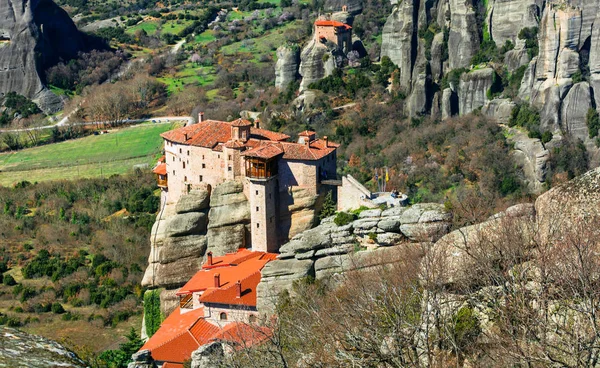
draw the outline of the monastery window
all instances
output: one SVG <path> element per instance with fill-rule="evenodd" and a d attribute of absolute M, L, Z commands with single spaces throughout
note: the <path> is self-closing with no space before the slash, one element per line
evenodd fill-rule
<path fill-rule="evenodd" d="M 199 177 L 199 181 L 202 182 L 203 181 L 203 177 L 201 174 Z"/>
<path fill-rule="evenodd" d="M 190 155 L 190 151 L 188 149 L 187 151 L 187 155 L 189 156 Z"/>
<path fill-rule="evenodd" d="M 232 155 L 229 155 L 228 158 L 228 160 L 232 160 Z"/>
<path fill-rule="evenodd" d="M 187 168 L 186 167 L 186 163 L 184 161 L 183 163 L 183 169 Z"/>
<path fill-rule="evenodd" d="M 175 175 L 175 170 L 173 170 L 173 175 Z"/>
<path fill-rule="evenodd" d="M 229 173 L 230 172 L 232 171 L 232 167 L 230 165 L 228 168 Z"/>
<path fill-rule="evenodd" d="M 184 176 L 184 182 L 187 182 L 187 176 Z"/>
<path fill-rule="evenodd" d="M 175 156 L 173 156 L 173 161 L 175 161 Z"/>
<path fill-rule="evenodd" d="M 182 152 L 182 148 L 180 148 L 179 151 L 180 155 Z"/>
<path fill-rule="evenodd" d="M 225 312 L 221 312 L 219 316 L 219 319 L 223 321 L 226 321 L 227 319 L 227 314 Z"/>
<path fill-rule="evenodd" d="M 218 156 L 218 159 L 220 159 L 220 153 Z"/>
<path fill-rule="evenodd" d="M 258 225 L 255 227 L 260 228 L 260 223 L 255 224 Z"/>
<path fill-rule="evenodd" d="M 202 154 L 202 160 L 206 159 L 205 158 L 204 154 L 203 156 Z"/>
<path fill-rule="evenodd" d="M 259 191 L 257 189 L 255 193 L 257 196 L 259 193 Z"/>
<path fill-rule="evenodd" d="M 203 163 L 202 166 L 203 170 L 204 169 L 206 168 L 206 164 Z"/>
<path fill-rule="evenodd" d="M 259 211 L 259 207 L 257 205 L 256 209 L 257 213 Z"/>

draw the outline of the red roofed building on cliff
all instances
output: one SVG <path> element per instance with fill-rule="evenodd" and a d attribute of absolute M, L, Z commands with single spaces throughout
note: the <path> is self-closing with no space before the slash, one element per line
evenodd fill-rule
<path fill-rule="evenodd" d="M 260 271 L 268 262 L 275 259 L 276 254 L 250 251 L 244 248 L 237 252 L 214 258 L 211 253 L 207 253 L 207 261 L 191 280 L 181 288 L 177 294 L 180 298 L 180 304 L 162 323 L 160 327 L 143 346 L 140 350 L 148 350 L 156 364 L 164 368 L 173 367 L 183 367 L 183 363 L 191 358 L 191 354 L 201 346 L 216 341 L 223 341 L 247 346 L 264 341 L 269 335 L 269 330 L 257 324 L 258 314 L 256 307 L 256 288 L 261 278 Z"/>
<path fill-rule="evenodd" d="M 352 48 L 352 27 L 345 23 L 339 21 L 324 19 L 317 19 L 314 24 L 315 28 L 314 33 L 316 41 L 323 43 L 327 41 L 334 43 L 345 53 L 349 52 Z"/>
<path fill-rule="evenodd" d="M 154 169 L 163 192 L 163 201 L 167 195 L 170 202 L 175 202 L 183 195 L 194 189 L 207 189 L 229 180 L 241 180 L 244 184 L 244 193 L 250 203 L 251 215 L 251 250 L 274 253 L 279 251 L 279 246 L 295 235 L 283 221 L 289 221 L 294 200 L 292 196 L 293 190 L 300 189 L 313 196 L 323 195 L 332 188 L 325 187 L 324 181 L 336 178 L 336 151 L 339 145 L 328 141 L 327 137 L 317 138 L 315 132 L 309 131 L 301 133 L 297 142 L 290 142 L 288 135 L 263 129 L 247 120 L 240 119 L 230 122 L 204 120 L 201 113 L 198 123 L 164 133 L 165 156 Z"/>

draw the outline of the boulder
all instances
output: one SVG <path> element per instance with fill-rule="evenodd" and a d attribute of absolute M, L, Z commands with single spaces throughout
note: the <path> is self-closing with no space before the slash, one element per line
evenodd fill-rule
<path fill-rule="evenodd" d="M 535 209 L 537 217 L 538 229 L 542 242 L 559 240 L 566 232 L 560 229 L 575 229 L 597 219 L 600 212 L 600 169 L 597 168 L 588 172 L 581 176 L 559 186 L 555 187 L 538 197 L 535 203 Z"/>
<path fill-rule="evenodd" d="M 150 350 L 142 350 L 135 353 L 131 356 L 132 361 L 127 366 L 127 368 L 156 368 L 157 366 L 152 358 Z"/>
<path fill-rule="evenodd" d="M 505 53 L 504 58 L 504 63 L 509 71 L 513 71 L 524 65 L 528 65 L 530 61 L 529 55 L 527 49 L 523 48 L 520 49 L 510 50 Z"/>
<path fill-rule="evenodd" d="M 267 263 L 261 271 L 261 280 L 257 288 L 257 309 L 262 311 L 265 310 L 272 310 L 281 292 L 285 290 L 291 291 L 294 281 L 302 279 L 309 276 L 314 276 L 314 263 L 311 259 L 301 260 L 293 259 L 278 260 Z"/>
<path fill-rule="evenodd" d="M 516 104 L 509 99 L 495 99 L 490 101 L 484 105 L 481 111 L 483 115 L 489 118 L 493 119 L 499 123 L 503 124 L 507 124 L 510 118 L 512 111 Z"/>
<path fill-rule="evenodd" d="M 207 246 L 207 237 L 200 235 L 193 235 L 191 236 L 168 238 L 164 241 L 163 245 L 158 249 L 156 262 L 167 263 L 173 262 L 180 258 L 187 257 L 201 257 L 205 254 Z M 149 259 L 152 259 L 152 251 Z"/>
<path fill-rule="evenodd" d="M 278 48 L 276 53 L 277 59 L 275 66 L 275 87 L 283 91 L 291 83 L 298 79 L 298 70 L 300 62 L 300 48 L 296 45 L 283 45 Z"/>
<path fill-rule="evenodd" d="M 204 233 L 206 231 L 207 219 L 207 214 L 200 212 L 193 212 L 191 213 L 187 213 L 179 214 L 169 219 L 166 225 L 166 232 L 169 237 L 173 237 Z"/>
<path fill-rule="evenodd" d="M 486 68 L 482 69 L 474 70 L 470 72 L 462 74 L 460 81 L 460 85 L 458 94 L 459 100 L 459 111 L 461 115 L 465 115 L 485 105 L 489 101 L 487 95 L 488 90 L 492 87 L 496 72 L 491 68 Z"/>
<path fill-rule="evenodd" d="M 207 249 L 212 252 L 214 256 L 220 256 L 228 253 L 235 252 L 239 249 L 247 247 L 249 236 L 249 232 L 244 224 L 235 224 L 237 225 L 222 226 L 209 229 L 207 235 L 208 241 L 208 245 Z"/>
<path fill-rule="evenodd" d="M 177 214 L 180 214 L 192 212 L 199 212 L 204 210 L 208 208 L 210 203 L 210 193 L 206 191 L 196 190 L 191 190 L 188 194 L 181 196 L 176 205 L 175 210 Z"/>
<path fill-rule="evenodd" d="M 400 226 L 400 231 L 404 236 L 412 241 L 417 242 L 424 242 L 429 241 L 433 242 L 437 240 L 443 236 L 443 235 L 447 234 L 450 228 L 450 224 L 445 222 L 436 222 L 432 223 L 428 223 L 406 224 Z"/>
<path fill-rule="evenodd" d="M 192 256 L 190 257 L 180 258 L 168 263 L 151 263 L 146 270 L 142 282 L 142 286 L 163 286 L 169 288 L 179 287 L 186 283 L 201 267 L 202 257 Z"/>
<path fill-rule="evenodd" d="M 196 351 L 192 352 L 191 359 L 191 368 L 217 368 L 221 367 L 221 362 L 223 361 L 224 353 L 222 343 L 214 341 L 207 344 L 200 346 Z"/>

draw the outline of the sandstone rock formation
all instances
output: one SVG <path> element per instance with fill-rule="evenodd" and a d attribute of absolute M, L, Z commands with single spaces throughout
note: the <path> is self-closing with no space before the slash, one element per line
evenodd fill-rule
<path fill-rule="evenodd" d="M 399 80 L 402 87 L 410 89 L 412 76 L 413 67 L 416 61 L 417 34 L 416 33 L 417 28 L 414 17 L 414 2 L 411 0 L 403 1 L 394 7 L 392 12 L 387 19 L 382 34 L 382 38 L 381 57 L 388 56 L 391 61 L 399 67 L 400 71 L 400 75 Z"/>
<path fill-rule="evenodd" d="M 257 289 L 258 301 L 258 308 L 271 308 L 274 300 L 281 291 L 291 289 L 293 282 L 306 277 L 326 278 L 349 269 L 351 265 L 360 264 L 359 268 L 366 268 L 381 264 L 389 263 L 395 260 L 385 248 L 403 243 L 428 243 L 436 240 L 449 231 L 451 216 L 440 204 L 418 204 L 408 208 L 396 207 L 382 211 L 378 209 L 362 211 L 355 221 L 343 226 L 336 226 L 333 217 L 324 219 L 319 226 L 301 233 L 280 248 L 279 260 L 268 263 L 261 272 L 263 278 Z M 377 251 L 356 251 L 367 247 Z"/>
<path fill-rule="evenodd" d="M 25 367 L 38 368 L 51 367 L 82 368 L 88 366 L 81 360 L 75 354 L 56 342 L 36 335 L 32 335 L 16 329 L 0 326 L 0 366 L 5 367 Z"/>
<path fill-rule="evenodd" d="M 478 108 L 482 107 L 489 101 L 488 97 L 488 92 L 494 83 L 495 71 L 491 68 L 485 68 L 483 69 L 475 70 L 468 73 L 464 73 L 461 77 L 458 95 L 459 101 L 459 111 L 461 115 L 467 114 Z"/>
<path fill-rule="evenodd" d="M 238 181 L 229 181 L 215 187 L 211 195 L 209 216 L 208 233 L 208 248 L 216 256 L 224 255 L 225 253 L 234 252 L 241 248 L 245 248 L 248 243 L 249 231 L 245 228 L 250 222 L 250 205 L 243 192 L 243 184 Z"/>
<path fill-rule="evenodd" d="M 509 129 L 509 142 L 514 143 L 514 149 L 512 152 L 513 158 L 516 164 L 522 170 L 524 177 L 524 181 L 528 189 L 532 193 L 541 193 L 544 189 L 544 184 L 546 180 L 547 168 L 547 162 L 550 156 L 549 150 L 543 145 L 539 139 L 535 138 L 530 138 L 523 132 L 517 129 Z"/>
<path fill-rule="evenodd" d="M 296 46 L 284 45 L 277 48 L 277 61 L 275 67 L 275 85 L 278 89 L 283 90 L 292 82 L 296 81 L 298 78 L 298 71 L 300 60 L 299 48 Z"/>
<path fill-rule="evenodd" d="M 76 57 L 77 53 L 85 48 L 84 39 L 75 26 L 65 11 L 58 6 L 51 0 L 35 0 L 29 1 L 7 0 L 0 0 L 0 17 L 2 21 L 0 28 L 0 95 L 13 91 L 30 98 L 37 102 L 42 109 L 47 112 L 55 112 L 63 106 L 60 98 L 49 91 L 43 84 L 43 69 L 57 62 L 59 58 L 68 59 Z"/>
<path fill-rule="evenodd" d="M 336 45 L 328 41 L 324 43 L 313 38 L 301 52 L 301 60 L 299 68 L 299 74 L 303 77 L 300 86 L 300 91 L 307 89 L 310 84 L 330 75 L 334 69 L 341 66 L 341 59 L 343 55 Z"/>
<path fill-rule="evenodd" d="M 346 9 L 346 11 L 352 14 L 357 14 L 361 13 L 363 8 L 363 4 L 362 0 L 325 0 L 324 7 L 325 12 L 340 12 Z"/>
<path fill-rule="evenodd" d="M 471 60 L 479 48 L 479 32 L 477 28 L 476 14 L 473 6 L 468 2 L 460 0 L 449 0 L 450 16 L 451 21 L 448 41 L 449 63 L 449 70 L 463 67 L 467 67 L 471 64 Z"/>

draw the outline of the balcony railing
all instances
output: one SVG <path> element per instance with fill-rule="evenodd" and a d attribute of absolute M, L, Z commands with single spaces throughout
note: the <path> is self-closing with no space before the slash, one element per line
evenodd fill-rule
<path fill-rule="evenodd" d="M 186 294 L 188 295 L 181 296 L 180 299 L 180 308 L 183 309 L 191 309 L 193 306 L 193 294 Z"/>
<path fill-rule="evenodd" d="M 246 160 L 245 164 L 246 174 L 247 177 L 255 179 L 267 179 L 277 175 L 278 171 L 277 169 L 278 167 L 276 160 L 265 161 L 260 159 L 251 158 Z"/>

